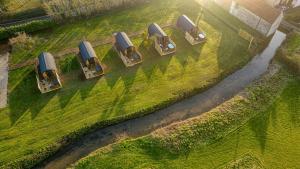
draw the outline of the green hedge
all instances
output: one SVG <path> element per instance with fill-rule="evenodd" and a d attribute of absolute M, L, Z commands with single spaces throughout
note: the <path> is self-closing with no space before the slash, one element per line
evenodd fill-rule
<path fill-rule="evenodd" d="M 45 29 L 50 28 L 56 25 L 56 23 L 52 20 L 48 20 L 48 19 L 46 20 L 36 20 L 21 24 L 7 27 L 0 27 L 0 40 L 6 39 L 10 37 L 15 35 L 16 33 L 21 32 L 31 33 L 37 31 Z"/>

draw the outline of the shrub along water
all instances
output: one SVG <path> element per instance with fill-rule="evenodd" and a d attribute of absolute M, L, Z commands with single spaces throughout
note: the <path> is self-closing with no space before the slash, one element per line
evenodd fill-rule
<path fill-rule="evenodd" d="M 284 44 L 280 49 L 277 55 L 277 58 L 281 60 L 283 62 L 288 66 L 288 68 L 292 69 L 295 73 L 300 74 L 300 34 L 295 32 L 294 32 L 290 34 L 289 33 L 287 41 Z"/>
<path fill-rule="evenodd" d="M 0 40 L 8 38 L 13 36 L 20 32 L 32 33 L 33 32 L 38 31 L 49 28 L 53 27 L 57 24 L 52 20 L 35 20 L 30 22 L 18 25 L 11 26 L 7 27 L 0 27 Z"/>

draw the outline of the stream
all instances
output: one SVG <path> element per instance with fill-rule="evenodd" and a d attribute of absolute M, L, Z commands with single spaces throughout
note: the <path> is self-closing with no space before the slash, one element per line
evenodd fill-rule
<path fill-rule="evenodd" d="M 92 152 L 100 148 L 116 142 L 121 139 L 131 137 L 136 137 L 146 135 L 158 129 L 179 121 L 185 120 L 192 117 L 198 116 L 206 112 L 228 100 L 244 89 L 252 82 L 260 78 L 260 76 L 266 72 L 270 63 L 276 52 L 286 37 L 284 33 L 277 31 L 268 45 L 261 54 L 256 55 L 248 64 L 225 79 L 213 87 L 204 92 L 187 99 L 186 99 L 171 106 L 140 118 L 132 119 L 121 123 L 97 130 L 88 134 L 83 138 L 74 143 L 69 145 L 58 152 L 35 168 L 58 169 L 63 169 L 67 167 L 90 154 Z"/>

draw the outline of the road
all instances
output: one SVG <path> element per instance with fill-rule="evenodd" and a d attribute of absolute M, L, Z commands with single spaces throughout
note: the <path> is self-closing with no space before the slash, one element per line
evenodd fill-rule
<path fill-rule="evenodd" d="M 6 54 L 0 54 L 0 108 L 5 108 L 7 104 L 7 93 L 8 77 L 8 59 L 9 53 L 4 53 Z"/>

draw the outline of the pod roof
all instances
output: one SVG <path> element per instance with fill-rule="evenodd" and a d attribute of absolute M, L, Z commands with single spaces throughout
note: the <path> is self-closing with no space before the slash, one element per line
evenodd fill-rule
<path fill-rule="evenodd" d="M 84 41 L 80 42 L 79 46 L 80 54 L 81 58 L 85 61 L 91 58 L 95 58 L 97 57 L 95 52 L 91 44 L 87 41 Z"/>
<path fill-rule="evenodd" d="M 45 73 L 44 72 L 53 70 L 55 71 L 57 70 L 55 61 L 53 55 L 47 52 L 43 52 L 39 55 L 38 59 L 39 63 L 39 69 L 41 73 Z"/>
<path fill-rule="evenodd" d="M 185 15 L 183 15 L 179 17 L 177 21 L 177 26 L 183 30 L 187 32 L 188 32 L 195 28 L 196 26 L 194 22 Z"/>
<path fill-rule="evenodd" d="M 133 44 L 129 38 L 126 33 L 122 32 L 120 32 L 116 34 L 115 37 L 116 43 L 121 50 L 123 51 L 130 47 L 133 47 Z"/>
<path fill-rule="evenodd" d="M 149 36 L 153 36 L 156 35 L 162 37 L 167 37 L 167 35 L 161 28 L 158 24 L 154 23 L 152 23 L 148 28 L 148 32 Z"/>

